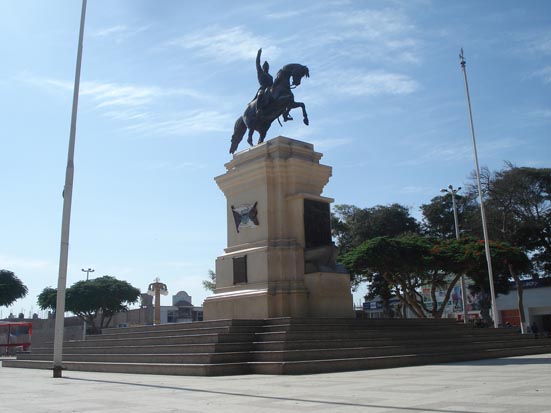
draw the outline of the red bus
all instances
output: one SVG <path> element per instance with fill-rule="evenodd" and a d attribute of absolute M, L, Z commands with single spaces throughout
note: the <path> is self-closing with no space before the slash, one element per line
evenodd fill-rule
<path fill-rule="evenodd" d="M 17 350 L 27 351 L 31 345 L 32 329 L 32 322 L 6 322 L 0 321 L 0 355 L 14 354 Z"/>

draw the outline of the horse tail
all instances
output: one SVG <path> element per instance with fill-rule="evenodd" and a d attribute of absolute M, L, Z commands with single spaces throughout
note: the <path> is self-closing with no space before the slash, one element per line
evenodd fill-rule
<path fill-rule="evenodd" d="M 247 128 L 242 116 L 237 119 L 237 120 L 234 127 L 234 132 L 231 139 L 231 146 L 229 152 L 231 154 L 232 154 L 236 151 L 239 144 L 243 138 Z"/>

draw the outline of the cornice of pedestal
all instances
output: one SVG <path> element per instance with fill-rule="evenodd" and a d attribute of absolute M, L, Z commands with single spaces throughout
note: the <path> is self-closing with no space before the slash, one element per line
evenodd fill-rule
<path fill-rule="evenodd" d="M 318 163 L 324 154 L 315 151 L 312 144 L 281 136 L 241 152 L 235 154 L 233 160 L 226 164 L 227 172 L 214 178 L 221 189 L 226 193 L 235 187 L 241 188 L 254 185 L 255 182 L 262 181 L 269 177 L 286 179 L 289 175 L 296 183 L 305 182 L 309 190 L 313 186 L 319 188 L 320 193 L 329 180 L 332 174 L 332 167 Z"/>
<path fill-rule="evenodd" d="M 225 166 L 228 171 L 259 158 L 264 158 L 269 157 L 273 159 L 281 159 L 286 160 L 292 158 L 297 158 L 306 161 L 316 163 L 322 158 L 323 154 L 315 151 L 312 144 L 282 136 L 278 136 L 263 143 L 252 147 L 246 150 L 237 153 L 230 162 L 226 163 Z"/>

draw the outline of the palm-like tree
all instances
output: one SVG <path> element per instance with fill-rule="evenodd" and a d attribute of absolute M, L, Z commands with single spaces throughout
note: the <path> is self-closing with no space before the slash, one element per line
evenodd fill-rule
<path fill-rule="evenodd" d="M 28 289 L 23 283 L 12 271 L 4 270 L 0 270 L 0 306 L 9 306 L 18 299 L 25 297 L 28 293 Z"/>

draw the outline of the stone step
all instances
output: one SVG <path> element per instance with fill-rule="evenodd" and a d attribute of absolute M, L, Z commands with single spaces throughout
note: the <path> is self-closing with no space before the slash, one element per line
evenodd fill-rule
<path fill-rule="evenodd" d="M 212 343 L 202 344 L 146 345 L 140 346 L 136 345 L 124 347 L 124 352 L 130 354 L 164 354 L 207 353 L 222 352 L 220 353 L 239 351 L 251 351 L 253 347 L 253 342 L 237 342 L 235 343 Z M 63 347 L 63 354 L 109 354 L 121 352 L 121 346 L 101 346 Z M 46 348 L 32 348 L 32 354 L 53 354 L 53 346 Z"/>
<path fill-rule="evenodd" d="M 178 354 L 150 354 L 152 353 L 136 354 L 117 353 L 109 354 L 63 354 L 63 362 L 85 362 L 118 363 L 171 364 L 209 364 L 232 363 L 245 363 L 251 360 L 251 352 L 229 352 L 227 353 L 200 353 Z M 30 360 L 45 361 L 49 361 L 53 360 L 53 354 L 41 354 L 29 353 L 18 355 L 17 359 L 24 361 Z"/>
<path fill-rule="evenodd" d="M 539 354 L 549 352 L 549 345 L 539 344 L 529 347 L 498 349 L 493 348 L 475 352 L 435 352 L 423 354 L 409 354 L 394 356 L 342 358 L 321 360 L 320 359 L 295 361 L 205 364 L 136 363 L 63 361 L 64 368 L 69 371 L 84 371 L 147 374 L 206 376 L 246 374 L 310 374 L 332 372 L 401 367 L 416 365 L 446 363 L 490 358 L 511 357 L 520 355 Z M 3 360 L 3 367 L 52 369 L 52 361 L 18 360 Z"/>
<path fill-rule="evenodd" d="M 445 353 L 466 352 L 475 352 L 484 351 L 490 349 L 514 349 L 519 348 L 518 344 L 507 341 L 488 341 L 457 344 L 459 343 L 449 342 L 444 345 L 436 346 L 428 344 L 413 343 L 409 345 L 401 344 L 380 346 L 352 347 L 316 348 L 314 345 L 309 348 L 292 350 L 288 349 L 275 351 L 252 351 L 254 361 L 289 361 L 312 360 L 337 359 L 396 356 L 413 354 L 420 355 L 430 353 L 434 353 L 436 348 L 439 352 Z M 524 347 L 533 347 L 534 341 L 532 340 L 523 344 Z"/>
<path fill-rule="evenodd" d="M 212 364 L 173 364 L 151 363 L 108 363 L 96 362 L 63 362 L 64 370 L 71 371 L 107 372 L 114 373 L 145 374 L 196 376 L 219 376 L 251 374 L 250 365 L 246 363 Z M 52 369 L 53 364 L 52 361 L 13 360 L 5 360 L 1 363 L 3 367 L 10 367 L 40 369 Z"/>
<path fill-rule="evenodd" d="M 437 325 L 442 326 L 447 325 L 462 326 L 460 325 L 470 326 L 463 323 L 459 323 L 454 319 L 356 319 L 352 318 L 348 319 L 338 318 L 295 318 L 283 317 L 281 318 L 275 318 L 265 319 L 263 325 L 281 325 L 287 324 L 300 325 L 319 324 L 317 325 L 329 324 L 362 326 L 373 327 L 373 326 L 396 327 L 404 325 L 409 326 L 432 326 Z"/>
<path fill-rule="evenodd" d="M 206 334 L 184 335 L 172 335 L 168 336 L 160 335 L 142 338 L 114 338 L 97 340 L 89 338 L 84 341 L 68 341 L 64 342 L 64 347 L 68 347 L 105 346 L 125 346 L 148 345 L 179 344 L 195 344 L 218 343 L 225 343 L 249 341 L 253 341 L 255 336 L 253 333 L 229 333 L 225 334 Z"/>
<path fill-rule="evenodd" d="M 184 329 L 180 328 L 170 329 L 165 328 L 160 330 L 148 329 L 141 331 L 137 329 L 133 329 L 132 331 L 121 331 L 113 332 L 106 330 L 98 335 L 91 335 L 87 336 L 87 340 L 93 340 L 98 341 L 114 339 L 143 338 L 163 336 L 186 335 L 214 334 L 233 333 L 255 333 L 259 327 L 253 326 L 219 326 L 217 327 L 206 327 L 188 328 Z"/>
<path fill-rule="evenodd" d="M 235 326 L 259 326 L 263 324 L 263 320 L 222 319 L 224 320 L 202 321 L 189 323 L 172 323 L 156 325 L 112 328 L 103 329 L 102 332 L 106 334 L 128 333 L 135 332 L 141 332 L 152 331 L 156 332 L 168 330 L 182 330 L 206 328 L 228 327 Z"/>
<path fill-rule="evenodd" d="M 542 354 L 549 351 L 549 347 L 535 345 L 537 346 L 503 349 L 489 349 L 473 353 L 459 351 L 451 353 L 434 352 L 419 355 L 414 353 L 405 355 L 373 357 L 368 357 L 337 359 L 272 362 L 261 362 L 251 363 L 251 373 L 256 374 L 271 374 L 275 375 L 290 374 L 312 374 L 345 371 L 364 370 L 401 367 L 467 361 L 492 358 L 512 357 L 521 355 Z"/>
<path fill-rule="evenodd" d="M 256 334 L 257 341 L 284 341 L 307 340 L 311 337 L 322 337 L 326 339 L 365 339 L 369 338 L 406 339 L 413 338 L 417 339 L 447 337 L 476 337 L 495 336 L 489 329 L 473 329 L 454 331 L 433 329 L 429 330 L 423 329 L 367 329 L 343 331 L 337 331 L 329 330 L 325 331 L 313 330 L 310 331 L 306 330 L 296 329 L 289 331 L 284 331 L 262 332 Z M 519 336 L 514 332 L 510 332 L 502 329 L 505 333 L 496 329 L 495 335 L 510 337 Z"/>
<path fill-rule="evenodd" d="M 202 323 L 154 326 L 128 329 L 124 328 L 106 330 L 102 336 L 90 336 L 84 341 L 69 341 L 64 344 L 64 362 L 69 370 L 106 371 L 151 374 L 195 375 L 268 374 L 301 374 L 427 364 L 529 354 L 547 353 L 551 351 L 551 339 L 534 340 L 533 336 L 521 335 L 510 329 L 481 329 L 447 320 L 366 320 L 298 319 L 281 318 L 264 320 L 226 320 Z M 17 360 L 3 362 L 4 367 L 52 368 L 53 348 L 49 346 L 41 349 L 31 349 L 32 353 L 19 355 Z"/>
<path fill-rule="evenodd" d="M 477 337 L 468 336 L 456 337 L 448 337 L 444 336 L 436 337 L 430 337 L 424 336 L 425 340 L 420 340 L 414 337 L 410 337 L 402 339 L 390 338 L 367 338 L 345 339 L 340 338 L 334 339 L 327 339 L 323 338 L 315 339 L 311 336 L 306 340 L 299 340 L 259 341 L 254 343 L 255 351 L 275 351 L 288 350 L 337 348 L 356 347 L 382 346 L 403 345 L 419 345 L 428 342 L 435 347 L 452 343 L 456 345 L 462 345 L 466 343 L 478 343 L 488 341 L 495 341 L 496 337 L 489 336 Z M 520 344 L 534 341 L 533 337 L 518 335 L 514 337 L 507 337 L 506 341 L 512 344 L 516 343 Z"/>

